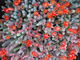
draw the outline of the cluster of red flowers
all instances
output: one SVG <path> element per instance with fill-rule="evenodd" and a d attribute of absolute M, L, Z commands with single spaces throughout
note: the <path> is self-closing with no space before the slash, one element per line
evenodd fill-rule
<path fill-rule="evenodd" d="M 58 49 L 61 50 L 65 50 L 65 46 L 67 45 L 66 41 L 68 40 L 62 37 L 65 37 L 66 33 L 64 34 L 61 33 L 62 29 L 68 30 L 66 31 L 69 32 L 69 36 L 71 33 L 71 37 L 73 33 L 74 35 L 79 34 L 80 36 L 80 26 L 79 24 L 78 29 L 74 29 L 70 27 L 69 26 L 69 25 L 71 21 L 67 20 L 65 20 L 61 23 L 62 25 L 62 27 L 59 26 L 60 21 L 58 20 L 54 22 L 54 23 L 58 24 L 56 26 L 52 26 L 53 23 L 52 22 L 53 18 L 56 18 L 58 16 L 67 15 L 71 14 L 71 10 L 70 10 L 67 8 L 71 5 L 70 4 L 69 2 L 65 2 L 64 4 L 59 2 L 57 2 L 54 0 L 50 0 L 50 3 L 49 3 L 46 1 L 45 0 L 42 4 L 43 10 L 42 8 L 43 15 L 47 15 L 46 16 L 49 20 L 50 21 L 46 20 L 47 23 L 44 24 L 45 29 L 44 27 L 43 31 L 44 30 L 45 33 L 39 34 L 41 33 L 38 33 L 38 29 L 40 29 L 40 26 L 38 26 L 37 31 L 36 29 L 37 33 L 32 34 L 32 35 L 35 39 L 36 37 L 38 42 L 33 42 L 32 40 L 28 39 L 26 41 L 22 40 L 21 43 L 21 44 L 25 44 L 27 48 L 32 46 L 33 45 L 35 47 L 39 47 L 39 49 L 41 44 L 38 43 L 42 41 L 41 39 L 43 38 L 44 42 L 45 41 L 49 40 L 47 39 L 53 37 L 55 41 L 57 40 L 61 40 L 62 38 L 62 41 L 61 41 Z M 71 60 L 76 59 L 75 53 L 77 52 L 73 49 L 72 48 L 73 45 L 76 44 L 80 49 L 80 38 L 77 42 L 77 43 L 73 43 L 67 46 L 68 51 L 67 52 L 67 56 L 63 55 L 60 55 L 61 59 L 66 60 Z M 31 29 L 28 27 L 27 27 L 24 29 L 17 31 L 17 27 L 20 28 L 21 26 L 18 22 L 14 22 L 16 23 L 7 28 L 11 29 L 10 33 L 11 32 L 13 32 L 13 33 L 18 35 L 18 36 L 20 35 L 16 33 L 19 33 L 25 30 L 27 35 L 28 32 L 28 34 L 31 33 L 26 31 L 27 30 Z M 3 57 L 2 60 L 6 60 L 6 57 L 5 56 L 7 52 L 6 50 L 1 50 L 0 53 L 0 57 Z M 14 7 L 18 9 L 19 11 L 20 9 L 20 7 L 18 6 L 21 2 L 21 0 L 14 0 Z M 14 8 L 10 8 L 12 7 L 8 8 L 4 8 L 3 10 L 5 13 L 9 13 L 10 11 L 14 11 Z M 31 18 L 35 19 L 33 18 L 34 16 L 37 16 L 37 18 L 40 17 L 40 12 L 39 14 L 38 10 L 35 10 L 33 13 L 33 17 L 32 16 Z M 35 51 L 31 51 L 31 55 L 36 58 L 39 58 L 38 55 L 39 54 Z M 49 60 L 47 59 L 51 58 L 51 54 L 49 52 L 44 58 L 40 58 L 40 59 L 41 60 L 45 59 L 43 60 Z M 45 46 L 50 46 L 50 47 L 54 52 L 55 48 L 55 47 L 50 45 L 52 44 L 50 43 L 55 43 L 51 41 L 51 42 L 46 43 L 47 45 Z M 47 8 L 52 5 L 53 5 L 54 5 L 53 11 L 52 9 L 49 13 L 48 10 L 45 8 Z M 2 17 L 6 20 L 4 21 L 7 21 L 11 18 L 7 15 L 5 15 Z M 76 14 L 79 14 L 80 12 L 80 8 L 76 8 L 75 10 Z M 20 23 L 23 23 L 22 19 L 21 16 L 20 18 L 21 14 L 17 14 L 19 18 Z M 13 37 L 10 37 L 10 35 L 6 35 L 8 36 L 5 36 L 6 41 L 7 40 Z M 39 6 L 39 5 L 36 1 L 36 3 L 32 5 L 34 7 Z M 47 32 L 45 32 L 46 29 L 47 31 L 47 28 L 51 30 L 50 34 Z M 31 26 L 33 22 L 33 20 L 30 20 L 30 21 L 29 25 Z M 24 8 L 24 6 L 20 6 L 22 7 L 23 10 Z M 73 23 L 73 25 L 76 25 L 76 23 Z M 39 37 L 41 36 L 42 38 L 40 39 Z M 1 23 L 3 21 L 1 20 L 0 20 Z M 43 51 L 40 52 L 43 54 Z M 64 1 L 66 0 L 61 0 Z M 52 31 L 51 29 L 52 27 Z M 57 42 L 56 44 L 58 44 Z M 15 32 L 16 31 L 18 32 Z"/>

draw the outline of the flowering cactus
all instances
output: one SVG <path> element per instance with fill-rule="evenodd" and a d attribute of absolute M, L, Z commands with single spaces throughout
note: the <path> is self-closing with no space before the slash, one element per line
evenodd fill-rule
<path fill-rule="evenodd" d="M 0 37 L 0 42 L 3 42 L 2 47 L 1 49 L 0 47 L 0 56 L 2 59 L 3 60 L 71 60 L 76 59 L 76 56 L 79 51 L 80 45 L 80 38 L 78 38 L 80 35 L 80 6 L 77 2 L 75 5 L 65 0 L 60 0 L 62 1 L 57 2 L 54 0 L 21 0 L 7 0 L 6 3 L 7 8 L 2 6 L 3 10 L 5 13 L 2 17 L 4 18 L 0 20 L 1 29 L 3 29 L 4 35 Z"/>

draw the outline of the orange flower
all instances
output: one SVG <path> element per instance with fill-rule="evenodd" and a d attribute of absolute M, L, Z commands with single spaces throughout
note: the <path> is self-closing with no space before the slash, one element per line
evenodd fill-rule
<path fill-rule="evenodd" d="M 17 9 L 20 10 L 20 6 L 17 6 Z"/>
<path fill-rule="evenodd" d="M 18 18 L 19 17 L 22 15 L 18 14 Z"/>
<path fill-rule="evenodd" d="M 38 4 L 39 3 L 35 2 L 34 6 L 38 6 Z"/>
<path fill-rule="evenodd" d="M 51 55 L 49 54 L 46 56 L 49 58 L 51 58 Z"/>
<path fill-rule="evenodd" d="M 22 44 L 27 42 L 25 41 L 21 41 Z"/>
<path fill-rule="evenodd" d="M 21 2 L 21 0 L 18 0 L 19 5 Z"/>
<path fill-rule="evenodd" d="M 51 13 L 47 13 L 47 18 L 51 18 L 49 19 L 53 18 Z"/>
<path fill-rule="evenodd" d="M 55 0 L 50 0 L 50 2 L 53 6 L 55 4 Z"/>
<path fill-rule="evenodd" d="M 48 12 L 47 11 L 45 8 L 43 11 L 44 14 Z"/>
<path fill-rule="evenodd" d="M 14 1 L 18 1 L 19 5 L 21 2 L 21 0 L 16 0 Z"/>
<path fill-rule="evenodd" d="M 16 30 L 16 26 L 14 25 L 12 25 L 12 30 Z"/>
<path fill-rule="evenodd" d="M 64 3 L 65 6 L 69 6 L 70 4 L 71 3 L 68 2 Z"/>
<path fill-rule="evenodd" d="M 67 57 L 63 55 L 62 54 L 62 59 L 65 60 L 67 60 Z"/>
<path fill-rule="evenodd" d="M 53 8 L 55 12 L 57 9 L 56 7 Z"/>
<path fill-rule="evenodd" d="M 64 4 L 63 6 L 62 4 L 60 7 L 61 10 L 64 10 L 65 8 Z"/>
<path fill-rule="evenodd" d="M 63 1 L 67 1 L 65 0 L 60 0 Z"/>
<path fill-rule="evenodd" d="M 44 2 L 43 5 L 43 7 L 48 7 L 50 5 L 46 2 Z"/>
<path fill-rule="evenodd" d="M 44 57 L 44 60 L 48 60 L 48 58 L 46 57 Z"/>
<path fill-rule="evenodd" d="M 77 8 L 76 11 L 76 13 L 80 13 L 80 8 Z"/>
<path fill-rule="evenodd" d="M 72 57 L 75 59 L 78 57 L 74 56 Z"/>
<path fill-rule="evenodd" d="M 23 4 L 21 7 L 23 10 L 25 8 Z"/>
<path fill-rule="evenodd" d="M 51 21 L 47 22 L 45 26 L 51 28 L 51 22 L 49 22 Z"/>
<path fill-rule="evenodd" d="M 36 11 L 34 11 L 33 15 L 38 15 L 40 14 Z"/>
<path fill-rule="evenodd" d="M 1 22 L 2 22 L 1 18 L 0 21 Z"/>
<path fill-rule="evenodd" d="M 59 10 L 56 12 L 60 15 L 63 13 L 61 12 L 63 11 Z"/>
<path fill-rule="evenodd" d="M 9 38 L 10 40 L 10 36 L 9 36 L 4 37 L 8 40 Z"/>
<path fill-rule="evenodd" d="M 68 31 L 71 32 L 73 30 L 70 28 L 68 28 Z"/>

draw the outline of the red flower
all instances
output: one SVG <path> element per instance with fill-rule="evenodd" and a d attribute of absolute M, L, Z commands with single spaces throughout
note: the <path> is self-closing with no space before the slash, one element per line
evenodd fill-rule
<path fill-rule="evenodd" d="M 67 14 L 68 12 L 67 8 L 66 10 L 65 8 L 63 11 L 63 14 Z"/>
<path fill-rule="evenodd" d="M 74 49 L 73 51 L 72 49 L 70 53 L 74 55 L 75 53 Z"/>
<path fill-rule="evenodd" d="M 78 26 L 78 30 L 80 30 L 80 26 Z"/>
<path fill-rule="evenodd" d="M 77 30 L 73 29 L 72 30 L 73 34 L 77 34 Z"/>
<path fill-rule="evenodd" d="M 27 40 L 26 45 L 26 47 L 30 47 L 31 43 L 31 41 L 29 40 Z"/>
<path fill-rule="evenodd" d="M 49 37 L 47 33 L 46 32 L 43 36 L 44 39 L 47 39 Z"/>
<path fill-rule="evenodd" d="M 59 34 L 58 33 L 58 38 L 61 39 L 63 35 Z"/>
<path fill-rule="evenodd" d="M 2 50 L 2 52 L 4 55 L 8 52 L 6 50 Z"/>
<path fill-rule="evenodd" d="M 8 8 L 5 8 L 3 9 L 5 13 L 8 13 L 9 12 Z"/>
<path fill-rule="evenodd" d="M 77 44 L 80 49 L 80 43 L 77 43 Z"/>
<path fill-rule="evenodd" d="M 78 43 L 80 43 L 80 39 L 79 38 Z"/>
<path fill-rule="evenodd" d="M 73 55 L 72 54 L 68 54 L 68 57 L 71 59 L 73 59 Z"/>
<path fill-rule="evenodd" d="M 61 45 L 64 45 L 65 47 L 65 43 L 66 44 L 64 40 L 63 42 L 62 40 Z"/>
<path fill-rule="evenodd" d="M 5 50 L 1 50 L 0 53 L 0 57 L 2 57 L 6 55 L 7 51 Z"/>
<path fill-rule="evenodd" d="M 64 49 L 65 46 L 64 45 L 60 45 L 59 49 Z"/>
<path fill-rule="evenodd" d="M 35 34 L 34 36 L 35 38 L 39 37 L 39 34 Z"/>
<path fill-rule="evenodd" d="M 13 11 L 15 9 L 11 8 L 8 8 L 8 10 Z"/>
<path fill-rule="evenodd" d="M 34 43 L 34 46 L 39 47 L 39 44 L 38 43 Z"/>
<path fill-rule="evenodd" d="M 3 59 L 1 60 L 6 60 L 6 56 L 5 56 L 1 58 Z"/>
<path fill-rule="evenodd" d="M 53 52 L 54 51 L 54 47 L 52 47 Z"/>
<path fill-rule="evenodd" d="M 15 0 L 14 3 L 15 8 L 17 5 L 18 7 L 19 2 Z"/>
<path fill-rule="evenodd" d="M 64 21 L 63 24 L 64 26 L 68 27 L 68 23 L 70 23 L 68 21 Z"/>
<path fill-rule="evenodd" d="M 55 5 L 58 9 L 60 7 L 60 3 L 56 3 Z"/>
<path fill-rule="evenodd" d="M 73 30 L 70 28 L 68 28 L 68 31 L 71 32 Z"/>
<path fill-rule="evenodd" d="M 46 2 L 44 2 L 43 5 L 43 7 L 48 7 L 50 5 Z"/>
<path fill-rule="evenodd" d="M 56 31 L 60 31 L 60 27 L 58 26 L 53 29 Z"/>
<path fill-rule="evenodd" d="M 6 21 L 10 18 L 6 15 L 4 15 L 5 22 Z"/>
<path fill-rule="evenodd" d="M 52 35 L 55 36 L 58 34 L 56 32 L 52 32 Z"/>
<path fill-rule="evenodd" d="M 35 51 L 33 51 L 32 54 L 33 57 L 37 57 L 37 55 Z"/>
<path fill-rule="evenodd" d="M 53 11 L 51 12 L 52 16 L 56 16 L 57 15 L 56 12 Z"/>

